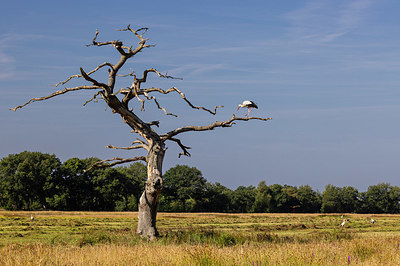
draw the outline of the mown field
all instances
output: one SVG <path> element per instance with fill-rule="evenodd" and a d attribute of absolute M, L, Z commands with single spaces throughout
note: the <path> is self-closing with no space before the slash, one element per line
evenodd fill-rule
<path fill-rule="evenodd" d="M 400 215 L 373 215 L 343 214 L 344 218 L 349 218 L 344 227 L 340 226 L 342 214 L 230 214 L 208 213 L 158 213 L 158 226 L 161 236 L 157 241 L 149 242 L 139 238 L 132 233 L 137 223 L 137 212 L 20 212 L 0 211 L 0 265 L 347 265 L 400 265 Z M 376 220 L 375 224 L 370 223 L 371 216 Z M 36 217 L 32 222 L 30 218 L 32 214 Z"/>

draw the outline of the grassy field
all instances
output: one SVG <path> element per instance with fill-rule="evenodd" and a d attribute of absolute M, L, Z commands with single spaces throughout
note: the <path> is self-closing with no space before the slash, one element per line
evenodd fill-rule
<path fill-rule="evenodd" d="M 177 213 L 158 213 L 158 226 L 161 236 L 157 241 L 149 242 L 139 238 L 132 233 L 137 223 L 137 213 L 129 212 L 18 212 L 0 211 L 0 265 L 347 265 L 400 265 L 400 215 L 370 215 L 344 214 L 344 218 L 349 218 L 344 227 L 339 227 L 342 221 L 341 214 L 234 214 L 200 213 L 183 214 Z M 374 225 L 370 223 L 371 216 L 377 221 Z M 35 217 L 34 221 L 29 220 L 32 213 Z"/>

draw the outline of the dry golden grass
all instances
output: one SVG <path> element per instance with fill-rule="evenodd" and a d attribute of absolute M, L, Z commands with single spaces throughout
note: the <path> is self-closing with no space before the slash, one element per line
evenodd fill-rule
<path fill-rule="evenodd" d="M 360 239 L 348 241 L 341 241 L 301 244 L 297 243 L 272 243 L 239 245 L 228 247 L 219 247 L 211 245 L 192 245 L 184 244 L 180 245 L 172 244 L 166 246 L 149 244 L 142 244 L 131 246 L 111 244 L 80 247 L 76 246 L 50 245 L 36 244 L 24 246 L 20 245 L 10 245 L 0 249 L 0 265 L 344 265 L 348 263 L 355 265 L 399 265 L 400 259 L 398 244 L 398 239 L 390 238 L 386 239 Z"/>
<path fill-rule="evenodd" d="M 201 213 L 193 214 L 159 213 L 159 228 L 162 236 L 159 240 L 152 242 L 141 240 L 132 235 L 130 231 L 137 221 L 137 213 L 79 212 L 37 212 L 35 222 L 29 222 L 30 212 L 10 212 L 0 211 L 0 265 L 347 265 L 400 265 L 400 215 L 372 215 L 377 222 L 373 226 L 369 222 L 371 215 L 346 214 L 351 218 L 344 229 L 339 226 L 341 219 L 339 214 L 322 215 L 318 214 L 229 214 Z"/>

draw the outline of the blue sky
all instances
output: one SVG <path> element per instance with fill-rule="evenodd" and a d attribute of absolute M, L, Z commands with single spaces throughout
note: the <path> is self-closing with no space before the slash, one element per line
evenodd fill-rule
<path fill-rule="evenodd" d="M 0 158 L 27 150 L 54 154 L 63 161 L 73 157 L 85 158 L 94 156 L 105 160 L 116 156 L 129 158 L 139 154 L 134 151 L 120 151 L 105 149 L 105 145 L 127 146 L 136 138 L 118 116 L 105 109 L 103 101 L 82 106 L 93 95 L 89 92 L 72 93 L 46 101 L 33 103 L 16 112 L 8 110 L 32 98 L 48 95 L 57 89 L 53 85 L 78 72 L 80 67 L 89 70 L 106 61 L 115 62 L 119 57 L 111 47 L 86 47 L 91 41 L 97 28 L 100 32 L 99 40 L 137 41 L 127 33 L 115 31 L 130 24 L 134 27 L 150 27 L 146 36 L 155 47 L 147 49 L 130 61 L 125 71 L 129 72 L 131 68 L 137 73 L 152 67 L 184 80 L 164 80 L 154 77 L 146 84 L 166 89 L 176 85 L 193 103 L 211 108 L 216 105 L 225 105 L 215 116 L 191 109 L 176 94 L 158 98 L 168 111 L 178 114 L 180 118 L 166 117 L 149 102 L 145 111 L 138 114 L 146 121 L 161 119 L 160 133 L 186 125 L 204 125 L 231 118 L 232 113 L 244 115 L 244 110 L 236 112 L 237 104 L 246 99 L 254 100 L 260 107 L 251 114 L 274 119 L 268 122 L 254 121 L 238 123 L 233 127 L 206 132 L 195 132 L 181 135 L 184 144 L 192 147 L 192 157 L 178 159 L 179 147 L 169 142 L 163 171 L 177 164 L 185 164 L 197 167 L 210 182 L 218 182 L 231 188 L 241 185 L 256 185 L 263 180 L 270 184 L 309 185 L 321 192 L 328 183 L 338 186 L 353 186 L 364 192 L 370 186 L 384 181 L 399 186 L 400 128 L 400 74 L 399 1 L 348 0 L 344 1 L 322 0 L 318 1 L 242 1 L 238 3 L 230 1 L 133 1 L 129 2 L 103 1 L 3 1 L 0 13 L 0 87 L 2 95 L 0 99 Z M 131 80 L 125 78 L 117 83 L 121 87 L 129 86 Z M 81 80 L 75 80 L 69 86 L 85 83 Z"/>

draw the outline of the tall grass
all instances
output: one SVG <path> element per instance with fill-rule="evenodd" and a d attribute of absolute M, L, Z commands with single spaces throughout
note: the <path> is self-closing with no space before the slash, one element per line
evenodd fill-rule
<path fill-rule="evenodd" d="M 400 257 L 398 249 L 398 239 L 388 238 L 386 239 L 359 239 L 355 240 L 312 243 L 251 243 L 244 245 L 237 245 L 221 247 L 215 245 L 201 244 L 175 244 L 161 245 L 157 243 L 142 243 L 132 246 L 109 244 L 85 245 L 81 247 L 74 245 L 58 245 L 30 244 L 25 246 L 18 244 L 8 245 L 0 249 L 0 265 L 7 265 L 307 265 L 344 265 L 348 263 L 355 265 L 399 265 Z"/>

